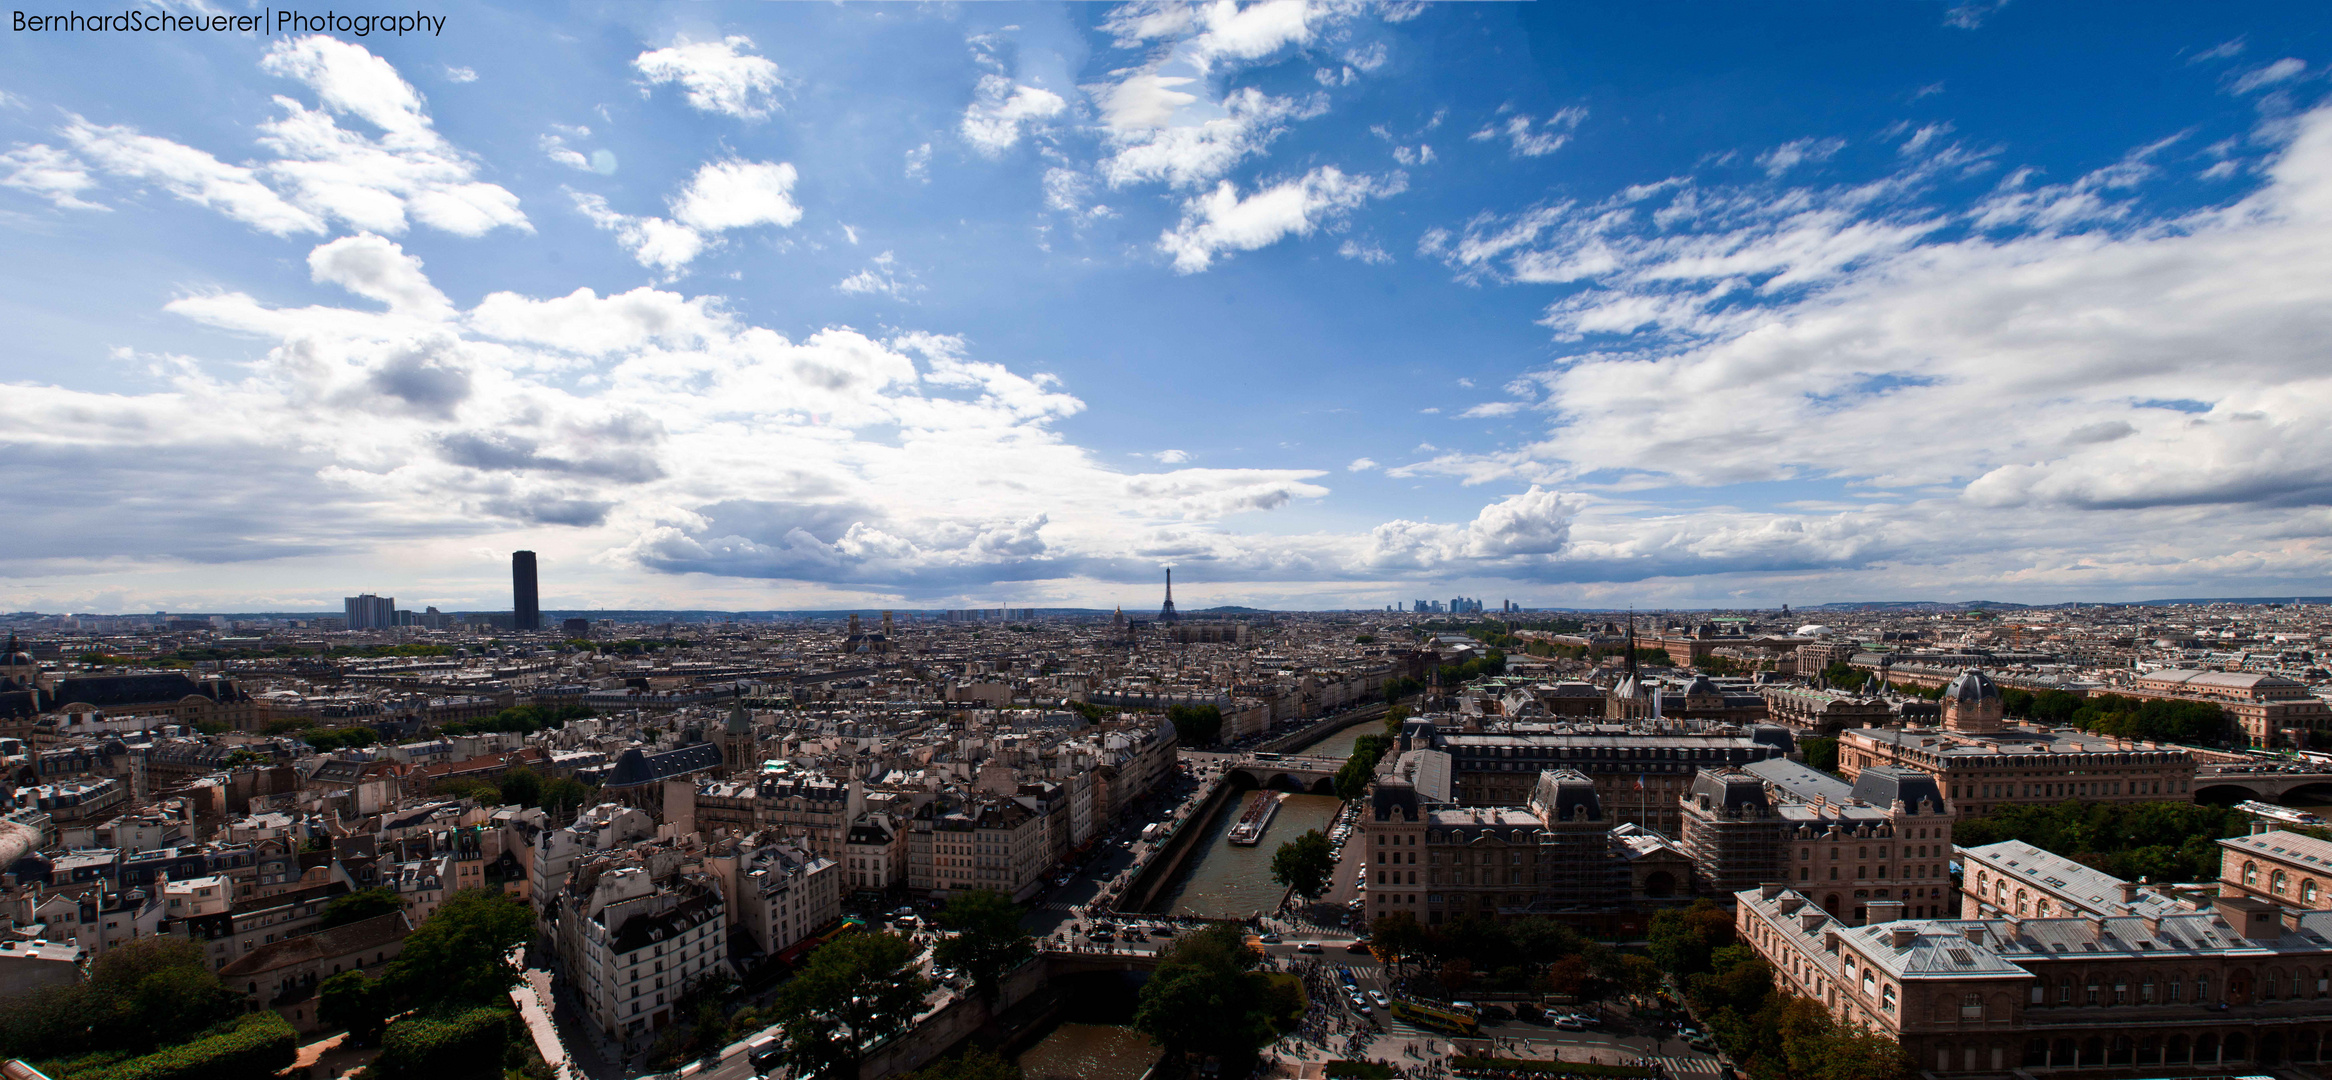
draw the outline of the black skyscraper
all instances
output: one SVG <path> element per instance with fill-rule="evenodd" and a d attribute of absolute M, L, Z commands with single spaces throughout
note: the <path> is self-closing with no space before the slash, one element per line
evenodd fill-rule
<path fill-rule="evenodd" d="M 535 553 L 531 551 L 513 552 L 512 564 L 514 600 L 512 625 L 515 630 L 535 631 L 541 629 L 541 622 Z"/>

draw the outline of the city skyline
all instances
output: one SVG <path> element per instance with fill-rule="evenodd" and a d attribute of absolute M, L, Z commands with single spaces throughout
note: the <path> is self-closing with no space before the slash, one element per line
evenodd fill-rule
<path fill-rule="evenodd" d="M 0 555 L 0 611 L 335 611 L 360 592 L 453 610 L 513 610 L 511 552 L 541 553 L 541 610 L 928 610 L 988 606 L 1157 611 L 1160 571 L 1182 570 L 1183 608 L 1376 609 L 1417 596 L 1511 598 L 1533 607 L 1758 608 L 1897 599 L 2051 603 L 2328 593 L 2332 390 L 2318 353 L 2332 322 L 2332 128 L 2323 9 L 2145 6 L 2108 28 L 2030 5 L 1985 4 L 1599 11 L 1532 6 L 1272 3 L 1249 5 L 449 7 L 436 34 L 10 34 L 0 46 L 0 223 L 14 252 L 0 304 L 17 346 L 0 357 L 0 455 L 11 475 L 11 541 Z"/>

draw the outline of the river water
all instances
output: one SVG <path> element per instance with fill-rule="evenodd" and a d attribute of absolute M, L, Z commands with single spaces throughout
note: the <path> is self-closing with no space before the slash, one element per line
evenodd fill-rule
<path fill-rule="evenodd" d="M 1163 1054 L 1148 1037 L 1128 1027 L 1064 1022 L 1037 1044 L 1020 1055 L 1018 1063 L 1026 1080 L 1140 1080 Z"/>
<path fill-rule="evenodd" d="M 1331 796 L 1293 795 L 1286 797 L 1259 845 L 1251 847 L 1232 846 L 1226 839 L 1242 800 L 1229 798 L 1199 841 L 1202 849 L 1183 882 L 1163 900 L 1163 909 L 1174 914 L 1207 918 L 1241 919 L 1255 913 L 1275 911 L 1285 890 L 1270 879 L 1270 862 L 1279 845 L 1311 829 L 1328 830 L 1342 803 Z M 1348 757 L 1357 738 L 1381 730 L 1380 723 L 1370 722 L 1350 726 L 1298 751 L 1306 755 Z"/>

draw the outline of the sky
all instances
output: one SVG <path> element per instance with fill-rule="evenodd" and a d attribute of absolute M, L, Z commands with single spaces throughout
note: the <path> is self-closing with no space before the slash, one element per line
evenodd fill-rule
<path fill-rule="evenodd" d="M 2112 17 L 2041 3 L 1221 3 L 461 4 L 423 7 L 439 30 L 27 30 L 0 39 L 0 611 L 327 611 L 358 591 L 448 610 L 508 609 L 508 552 L 538 551 L 545 608 L 1155 607 L 1171 566 L 1180 604 L 1336 610 L 1464 596 L 1531 606 L 1762 607 L 1862 600 L 2081 601 L 2332 593 L 2332 8 L 2300 4 L 2125 4 Z M 257 15 L 234 0 L 172 0 L 145 13 Z"/>

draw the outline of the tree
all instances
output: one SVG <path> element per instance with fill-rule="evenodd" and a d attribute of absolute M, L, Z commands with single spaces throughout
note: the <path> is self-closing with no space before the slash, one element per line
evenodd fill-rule
<path fill-rule="evenodd" d="M 1277 1038 L 1285 997 L 1257 967 L 1262 956 L 1246 944 L 1244 929 L 1234 924 L 1217 924 L 1181 938 L 1160 957 L 1157 968 L 1140 990 L 1133 1027 L 1161 1041 L 1169 1050 L 1213 1055 L 1225 1059 L 1225 1075 L 1238 1075 L 1259 1050 Z"/>
<path fill-rule="evenodd" d="M 472 778 L 458 778 L 438 781 L 431 788 L 431 795 L 446 798 L 467 798 L 485 806 L 500 805 L 501 791 L 497 786 L 485 780 Z"/>
<path fill-rule="evenodd" d="M 1219 736 L 1223 723 L 1219 707 L 1210 704 L 1194 706 L 1176 705 L 1168 707 L 1167 716 L 1176 729 L 1178 744 L 1186 746 L 1203 746 L 1212 744 Z"/>
<path fill-rule="evenodd" d="M 240 1012 L 240 1000 L 220 983 L 198 944 L 173 935 L 135 939 L 102 953 L 90 967 L 90 987 L 111 1000 L 111 1013 L 120 1032 L 107 1041 L 119 1040 L 138 1046 L 166 1045 L 191 1039 L 200 1031 Z"/>
<path fill-rule="evenodd" d="M 332 900 L 324 907 L 318 929 L 330 929 L 403 910 L 404 902 L 395 890 L 386 888 L 373 888 L 346 894 Z"/>
<path fill-rule="evenodd" d="M 1838 752 L 1838 740 L 1834 738 L 1805 738 L 1798 740 L 1798 746 L 1808 767 L 1819 771 L 1833 773 L 1837 772 Z"/>
<path fill-rule="evenodd" d="M 1710 970 L 1712 953 L 1719 948 L 1735 942 L 1732 920 L 1713 901 L 1703 898 L 1684 910 L 1666 909 L 1655 914 L 1649 929 L 1649 953 L 1661 969 L 1680 978 Z"/>
<path fill-rule="evenodd" d="M 964 971 L 971 979 L 978 995 L 991 1006 L 997 1002 L 1004 976 L 1036 955 L 1034 940 L 1021 926 L 1022 910 L 1002 894 L 991 890 L 978 890 L 951 899 L 937 915 L 938 926 L 954 935 L 942 939 L 935 948 L 934 961 L 939 965 Z"/>
<path fill-rule="evenodd" d="M 1412 913 L 1401 911 L 1377 917 L 1370 925 L 1369 939 L 1371 950 L 1388 965 L 1398 965 L 1405 961 L 1425 954 L 1430 944 L 1429 934 Z"/>
<path fill-rule="evenodd" d="M 522 902 L 499 891 L 481 888 L 458 891 L 433 912 L 405 941 L 399 958 L 391 964 L 390 983 L 404 996 L 418 1000 L 489 1003 L 498 1001 L 520 978 L 508 955 L 512 948 L 531 937 L 535 928 L 531 910 Z"/>
<path fill-rule="evenodd" d="M 393 1006 L 393 995 L 383 980 L 359 970 L 352 970 L 332 976 L 319 985 L 317 1018 L 325 1025 L 347 1029 L 351 1043 L 359 1045 L 375 1045 L 380 1040 Z"/>
<path fill-rule="evenodd" d="M 1330 843 L 1324 834 L 1315 828 L 1279 846 L 1271 861 L 1271 875 L 1274 882 L 1293 891 L 1309 903 L 1325 892 L 1332 880 L 1336 865 L 1336 857 Z"/>
<path fill-rule="evenodd" d="M 773 1009 L 780 1034 L 779 1059 L 799 1077 L 856 1080 L 865 1049 L 907 1028 L 929 992 L 931 984 L 914 968 L 915 948 L 905 937 L 889 933 L 861 933 L 843 936 L 814 950 L 801 970 L 781 990 Z"/>
<path fill-rule="evenodd" d="M 519 766 L 511 769 L 502 776 L 498 786 L 500 802 L 504 805 L 515 804 L 526 807 L 539 806 L 544 784 L 542 777 L 532 769 L 524 766 Z"/>
<path fill-rule="evenodd" d="M 597 789 L 571 777 L 555 777 L 543 783 L 539 796 L 541 808 L 561 815 L 571 813 L 595 798 Z"/>

